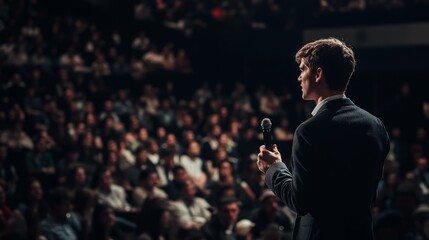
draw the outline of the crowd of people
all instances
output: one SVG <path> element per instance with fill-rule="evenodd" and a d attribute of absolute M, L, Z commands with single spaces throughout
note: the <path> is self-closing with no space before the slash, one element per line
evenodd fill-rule
<path fill-rule="evenodd" d="M 264 177 L 255 164 L 258 148 L 262 143 L 260 120 L 268 116 L 273 122 L 273 139 L 282 150 L 286 163 L 290 164 L 287 154 L 290 150 L 295 128 L 310 115 L 313 106 L 305 104 L 288 88 L 279 89 L 263 83 L 253 87 L 240 80 L 232 83 L 202 81 L 196 86 L 186 86 L 186 94 L 182 93 L 187 81 L 177 82 L 177 78 L 194 74 L 195 70 L 186 48 L 167 39 L 152 38 L 143 29 L 127 37 L 118 29 L 105 29 L 85 18 L 74 16 L 47 17 L 39 1 L 0 1 L 1 13 L 10 16 L 5 18 L 7 36 L 0 45 L 1 59 L 0 80 L 0 239 L 290 239 L 294 223 L 294 213 L 276 198 L 264 184 Z M 385 167 L 385 172 L 373 210 L 376 239 L 429 239 L 429 173 L 428 169 L 429 145 L 429 100 L 415 97 L 410 93 L 413 83 L 404 81 L 389 109 L 381 117 L 388 127 L 392 144 Z M 248 12 L 246 1 L 237 1 L 232 8 L 221 1 L 208 8 L 204 2 L 180 1 L 169 2 L 161 1 L 141 1 L 135 5 L 135 21 L 154 16 L 168 20 L 169 27 L 180 28 L 188 25 L 179 21 L 188 17 L 187 9 L 194 9 L 202 20 L 209 16 L 220 21 L 231 14 Z M 252 10 L 274 12 L 284 9 L 282 1 L 251 1 Z M 405 111 L 409 117 L 400 116 L 397 111 Z"/>

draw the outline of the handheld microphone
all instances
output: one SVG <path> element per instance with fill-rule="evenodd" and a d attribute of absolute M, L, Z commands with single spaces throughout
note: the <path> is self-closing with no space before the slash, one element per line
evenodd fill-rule
<path fill-rule="evenodd" d="M 261 127 L 262 127 L 264 143 L 265 147 L 267 150 L 272 151 L 272 147 L 271 130 L 272 124 L 270 119 L 268 118 L 264 118 L 261 122 Z"/>

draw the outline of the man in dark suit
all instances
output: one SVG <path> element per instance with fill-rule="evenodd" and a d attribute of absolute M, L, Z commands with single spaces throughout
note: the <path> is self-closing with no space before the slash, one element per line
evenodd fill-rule
<path fill-rule="evenodd" d="M 278 197 L 297 213 L 297 217 L 293 234 L 293 239 L 298 240 L 337 240 L 369 240 L 373 239 L 372 220 L 370 211 L 371 205 L 376 196 L 376 189 L 381 176 L 385 158 L 389 150 L 390 140 L 383 124 L 378 118 L 355 105 L 345 94 L 346 89 L 356 64 L 353 51 L 340 40 L 333 38 L 319 40 L 306 44 L 297 52 L 295 57 L 301 71 L 298 80 L 302 88 L 302 99 L 307 100 L 313 100 L 317 104 L 310 118 L 297 127 L 294 137 L 292 151 L 292 172 L 284 164 L 276 145 L 272 145 L 272 151 L 268 151 L 265 147 L 261 145 L 257 163 L 260 170 L 266 174 L 266 184 Z"/>

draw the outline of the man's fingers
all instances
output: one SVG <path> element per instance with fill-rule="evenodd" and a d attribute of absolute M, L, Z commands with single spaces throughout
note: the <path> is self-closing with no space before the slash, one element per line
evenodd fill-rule
<path fill-rule="evenodd" d="M 267 150 L 265 146 L 266 145 L 261 145 L 259 149 L 261 153 L 262 152 L 272 152 L 276 153 L 279 152 L 277 148 L 277 146 L 278 145 L 274 144 L 272 146 L 272 151 Z"/>
<path fill-rule="evenodd" d="M 257 160 L 257 165 L 260 170 L 262 169 L 262 161 L 261 160 Z"/>
<path fill-rule="evenodd" d="M 274 153 L 278 153 L 279 152 L 276 144 L 273 144 L 272 149 L 272 150 Z"/>
<path fill-rule="evenodd" d="M 264 173 L 266 172 L 265 166 L 263 161 L 258 159 L 257 161 L 257 165 L 259 170 Z"/>

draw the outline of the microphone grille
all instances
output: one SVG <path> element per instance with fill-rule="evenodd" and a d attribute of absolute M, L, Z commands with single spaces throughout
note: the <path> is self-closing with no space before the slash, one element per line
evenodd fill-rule
<path fill-rule="evenodd" d="M 261 125 L 262 129 L 270 129 L 272 125 L 271 120 L 268 118 L 264 118 L 263 120 L 262 118 Z"/>

